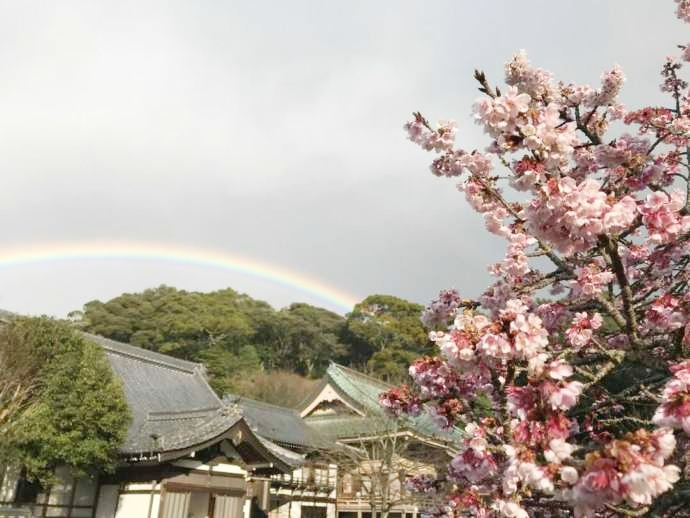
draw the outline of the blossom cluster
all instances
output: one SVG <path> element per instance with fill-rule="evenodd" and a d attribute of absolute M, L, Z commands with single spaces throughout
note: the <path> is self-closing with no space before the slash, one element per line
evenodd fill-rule
<path fill-rule="evenodd" d="M 397 417 L 404 414 L 415 416 L 421 412 L 421 404 L 419 398 L 412 394 L 407 384 L 390 390 L 379 397 L 379 403 L 386 412 L 393 416 Z"/>
<path fill-rule="evenodd" d="M 430 303 L 425 309 L 421 318 L 424 325 L 428 328 L 434 328 L 440 325 L 444 326 L 448 324 L 450 320 L 454 318 L 458 309 L 464 303 L 457 290 L 450 289 L 444 290 L 440 293 L 438 298 Z"/>
<path fill-rule="evenodd" d="M 670 430 L 661 428 L 651 433 L 644 429 L 628 434 L 622 439 L 612 441 L 599 451 L 585 455 L 584 471 L 567 495 L 575 502 L 575 515 L 583 517 L 591 516 L 607 504 L 618 504 L 625 500 L 634 507 L 651 504 L 654 498 L 671 489 L 674 483 L 679 480 L 680 470 L 676 465 L 665 465 L 665 461 L 670 457 L 676 446 L 675 437 Z"/>
<path fill-rule="evenodd" d="M 657 191 L 649 194 L 645 203 L 640 208 L 643 221 L 649 232 L 649 239 L 651 243 L 666 244 L 678 238 L 679 235 L 687 233 L 690 229 L 690 215 L 681 215 L 680 212 L 685 206 L 685 195 L 679 191 L 675 190 L 669 195 L 661 191 Z"/>
<path fill-rule="evenodd" d="M 678 5 L 677 8 L 677 17 L 686 21 L 686 22 L 690 22 L 690 0 L 675 0 Z"/>
<path fill-rule="evenodd" d="M 673 373 L 673 377 L 666 383 L 662 393 L 662 403 L 657 409 L 652 419 L 655 424 L 662 426 L 684 430 L 685 433 L 690 434 L 690 359 L 670 367 Z"/>
<path fill-rule="evenodd" d="M 572 177 L 566 177 L 558 179 L 552 179 L 542 187 L 541 196 L 534 199 L 525 211 L 529 228 L 535 235 L 549 242 L 563 254 L 568 255 L 589 250 L 597 244 L 598 236 L 616 234 L 630 227 L 637 215 L 637 204 L 631 196 L 624 196 L 619 199 L 612 197 L 602 190 L 600 183 L 594 179 L 588 179 L 578 184 Z"/>

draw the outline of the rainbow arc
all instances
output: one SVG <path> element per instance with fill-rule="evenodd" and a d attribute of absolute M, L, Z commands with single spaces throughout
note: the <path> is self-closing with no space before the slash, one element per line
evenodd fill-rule
<path fill-rule="evenodd" d="M 348 313 L 359 300 L 356 296 L 320 280 L 290 269 L 237 254 L 224 251 L 173 244 L 145 242 L 100 241 L 98 242 L 65 242 L 43 243 L 13 247 L 0 247 L 0 268 L 7 268 L 60 261 L 71 261 L 97 259 L 114 260 L 138 260 L 157 261 L 222 269 L 254 277 L 307 294 L 341 309 Z"/>

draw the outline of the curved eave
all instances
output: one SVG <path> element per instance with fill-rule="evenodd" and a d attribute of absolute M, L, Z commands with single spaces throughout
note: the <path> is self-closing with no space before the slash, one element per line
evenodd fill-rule
<path fill-rule="evenodd" d="M 390 436 L 407 437 L 415 440 L 430 447 L 442 450 L 448 451 L 452 457 L 459 449 L 451 442 L 422 434 L 412 429 L 405 428 L 392 433 L 388 432 L 384 434 L 370 433 L 372 434 L 338 438 L 338 442 L 348 445 L 377 440 L 383 435 Z"/>
<path fill-rule="evenodd" d="M 244 419 L 240 419 L 229 428 L 222 432 L 206 440 L 189 444 L 182 448 L 153 452 L 143 452 L 139 454 L 132 454 L 126 462 L 127 465 L 136 465 L 140 466 L 161 464 L 187 457 L 194 453 L 207 449 L 225 440 L 229 440 L 236 448 L 244 444 L 253 448 L 265 461 L 259 469 L 273 470 L 290 474 L 294 468 L 269 450 L 254 433 Z M 252 464 L 248 461 L 247 466 L 252 470 Z M 250 459 L 242 458 L 243 462 Z"/>

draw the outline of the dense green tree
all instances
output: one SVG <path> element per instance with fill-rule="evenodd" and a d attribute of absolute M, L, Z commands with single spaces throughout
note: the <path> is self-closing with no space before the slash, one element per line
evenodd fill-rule
<path fill-rule="evenodd" d="M 250 345 L 241 346 L 234 352 L 216 345 L 202 351 L 197 359 L 205 364 L 209 375 L 209 383 L 216 392 L 221 395 L 232 392 L 237 392 L 243 384 L 243 380 L 254 377 L 263 370 L 260 358 L 254 346 Z"/>
<path fill-rule="evenodd" d="M 226 391 L 240 391 L 239 386 L 247 387 L 246 380 L 264 371 L 286 370 L 312 378 L 322 375 L 331 360 L 368 370 L 391 381 L 397 381 L 404 376 L 410 360 L 428 351 L 426 333 L 419 320 L 422 306 L 393 296 L 372 295 L 357 305 L 347 319 L 328 310 L 302 303 L 296 303 L 277 311 L 266 303 L 228 289 L 207 293 L 190 292 L 162 286 L 135 294 L 124 294 L 106 302 L 94 301 L 87 303 L 82 311 L 72 315 L 82 328 L 91 332 L 153 350 L 206 364 L 212 386 L 221 394 Z"/>
<path fill-rule="evenodd" d="M 294 304 L 280 311 L 276 311 L 266 303 L 228 289 L 207 293 L 189 292 L 165 286 L 161 286 L 138 294 L 124 294 L 107 302 L 93 301 L 87 303 L 82 311 L 71 315 L 82 329 L 117 340 L 186 359 L 205 362 L 214 388 L 219 391 L 233 386 L 232 378 L 239 373 L 248 374 L 260 368 L 269 370 L 286 369 L 310 376 L 320 375 L 330 360 L 342 360 L 347 348 L 339 341 L 345 321 L 343 317 L 327 310 L 305 304 Z"/>
<path fill-rule="evenodd" d="M 161 286 L 138 294 L 124 294 L 107 302 L 93 301 L 86 304 L 79 315 L 79 323 L 85 330 L 120 341 L 183 358 L 194 360 L 200 352 L 212 345 L 221 345 L 232 351 L 252 340 L 253 324 L 246 314 L 244 296 L 230 289 L 207 293 L 188 292 L 165 286 Z"/>
<path fill-rule="evenodd" d="M 318 381 L 289 371 L 281 370 L 259 372 L 253 376 L 246 376 L 236 382 L 235 394 L 285 407 L 296 407 L 305 400 Z"/>
<path fill-rule="evenodd" d="M 0 437 L 8 439 L 15 428 L 18 417 L 31 401 L 36 392 L 38 383 L 37 376 L 41 360 L 40 355 L 35 353 L 27 342 L 17 333 L 11 333 L 4 320 L 0 326 Z M 4 452 L 1 443 L 0 445 L 0 457 Z"/>
<path fill-rule="evenodd" d="M 419 353 L 393 346 L 375 352 L 367 362 L 366 369 L 371 375 L 392 383 L 399 383 L 406 379 L 409 365 L 418 357 Z"/>
<path fill-rule="evenodd" d="M 114 469 L 118 449 L 125 437 L 130 417 L 121 385 L 112 372 L 102 349 L 89 341 L 67 323 L 43 317 L 39 318 L 16 318 L 7 323 L 0 332 L 0 348 L 16 351 L 19 356 L 29 354 L 32 360 L 31 368 L 35 389 L 26 407 L 18 416 L 10 432 L 4 436 L 0 449 L 25 466 L 30 477 L 42 479 L 48 478 L 56 466 L 64 464 L 71 466 L 76 472 L 92 473 Z M 4 371 L 0 377 L 10 375 Z"/>
<path fill-rule="evenodd" d="M 324 372 L 330 361 L 342 361 L 347 358 L 348 347 L 340 341 L 345 321 L 341 316 L 324 309 L 301 303 L 296 303 L 279 312 L 279 323 L 281 331 L 279 341 L 281 349 L 281 356 L 286 359 L 280 367 L 311 377 L 320 376 Z"/>
<path fill-rule="evenodd" d="M 366 367 L 374 374 L 395 382 L 404 377 L 410 359 L 431 351 L 427 334 L 420 320 L 422 306 L 393 296 L 385 295 L 373 295 L 366 298 L 356 306 L 348 316 L 342 339 L 351 346 L 351 362 L 357 366 Z"/>

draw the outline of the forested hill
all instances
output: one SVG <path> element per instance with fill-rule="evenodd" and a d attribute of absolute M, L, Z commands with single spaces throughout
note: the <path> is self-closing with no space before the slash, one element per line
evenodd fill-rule
<path fill-rule="evenodd" d="M 81 329 L 138 346 L 206 364 L 212 386 L 220 393 L 235 392 L 283 404 L 293 404 L 310 385 L 309 381 L 322 375 L 330 360 L 358 368 L 390 381 L 398 381 L 404 378 L 407 367 L 413 358 L 429 353 L 429 343 L 419 318 L 422 306 L 392 296 L 372 295 L 356 305 L 351 313 L 344 317 L 322 308 L 298 302 L 278 311 L 267 303 L 229 289 L 209 293 L 191 292 L 164 286 L 138 293 L 124 294 L 106 302 L 92 301 L 70 315 Z M 289 385 L 290 391 L 280 387 L 281 383 Z"/>

